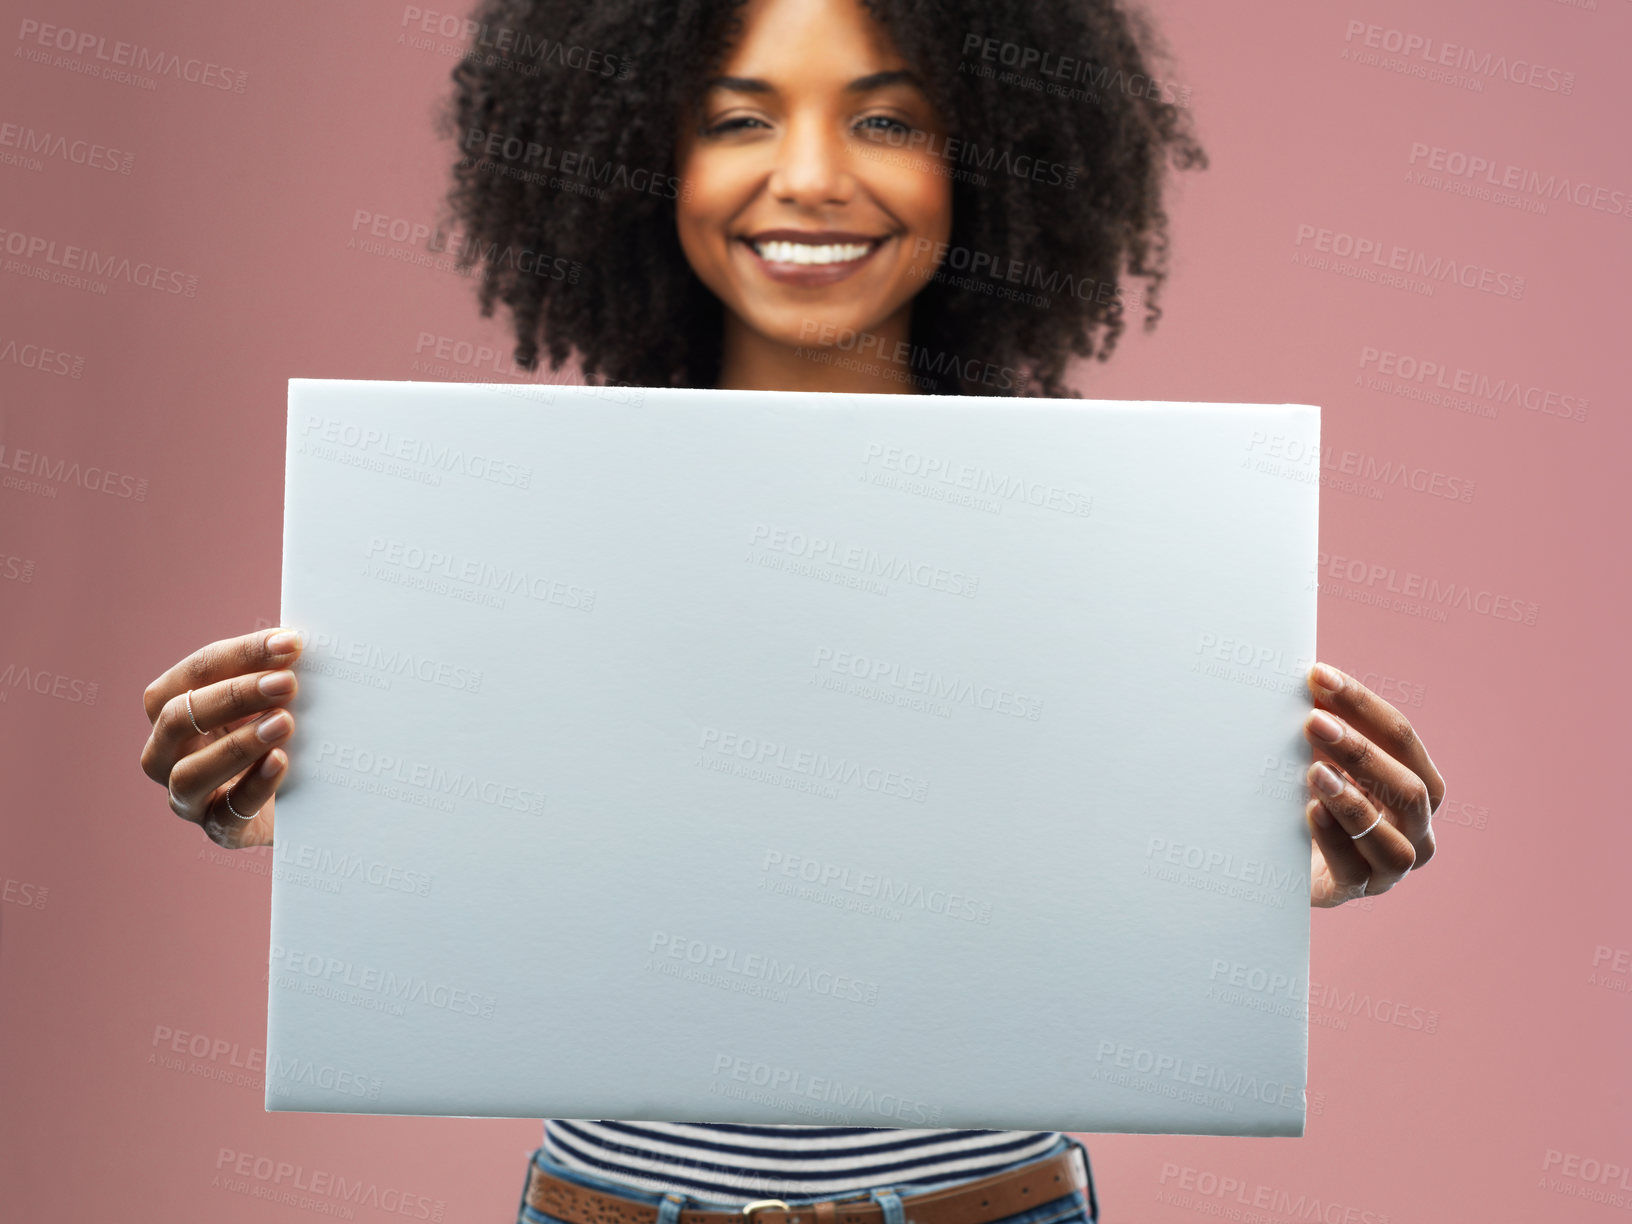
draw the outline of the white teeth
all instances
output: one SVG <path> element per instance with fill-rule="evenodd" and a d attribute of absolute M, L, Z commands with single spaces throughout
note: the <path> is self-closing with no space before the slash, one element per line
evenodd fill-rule
<path fill-rule="evenodd" d="M 753 242 L 753 247 L 760 256 L 769 262 L 804 264 L 826 264 L 851 261 L 863 258 L 871 248 L 871 244 L 834 244 L 820 245 L 783 241 Z"/>

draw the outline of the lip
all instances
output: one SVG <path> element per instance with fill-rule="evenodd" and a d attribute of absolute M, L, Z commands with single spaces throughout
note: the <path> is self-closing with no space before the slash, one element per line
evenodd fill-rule
<path fill-rule="evenodd" d="M 771 229 L 744 235 L 744 239 L 751 241 L 780 241 L 803 242 L 819 245 L 824 244 L 844 244 L 877 243 L 885 236 L 846 231 L 790 229 Z"/>
<path fill-rule="evenodd" d="M 871 260 L 894 235 L 877 236 L 846 231 L 783 229 L 773 229 L 739 236 L 736 240 L 762 274 L 772 281 L 795 286 L 814 287 L 830 285 L 853 275 Z M 821 265 L 773 262 L 765 259 L 755 250 L 754 243 L 771 241 L 803 242 L 814 245 L 837 244 L 868 244 L 869 248 L 866 254 L 857 259 Z"/>

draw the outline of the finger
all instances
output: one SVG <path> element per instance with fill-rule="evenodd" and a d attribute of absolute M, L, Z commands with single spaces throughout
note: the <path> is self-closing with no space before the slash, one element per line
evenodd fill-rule
<path fill-rule="evenodd" d="M 1363 859 L 1368 874 L 1365 895 L 1375 895 L 1388 890 L 1410 871 L 1415 861 L 1415 850 L 1412 843 L 1363 793 L 1323 762 L 1317 761 L 1309 767 L 1309 782 L 1317 800 L 1324 807 L 1350 844 L 1350 850 Z M 1352 860 L 1345 858 L 1345 878 L 1349 877 L 1354 869 Z"/>
<path fill-rule="evenodd" d="M 202 746 L 217 743 L 271 706 L 288 705 L 298 690 L 298 678 L 293 670 L 279 669 L 237 675 L 173 696 L 160 709 L 142 756 L 142 768 L 152 780 L 167 783 L 179 761 Z"/>
<path fill-rule="evenodd" d="M 220 788 L 257 763 L 272 748 L 286 742 L 293 730 L 293 716 L 288 710 L 277 709 L 183 757 L 171 772 L 167 786 L 172 810 L 185 819 L 202 824 L 213 812 Z M 234 800 L 234 805 L 240 813 L 248 810 Z"/>
<path fill-rule="evenodd" d="M 1335 822 L 1317 796 L 1309 799 L 1306 805 L 1306 817 L 1311 829 L 1313 839 L 1331 882 L 1330 890 L 1320 887 L 1318 881 L 1313 881 L 1311 903 L 1322 907 L 1333 906 L 1362 897 L 1370 875 L 1370 867 L 1353 842 Z M 1315 864 L 1312 858 L 1311 869 L 1315 875 Z"/>
<path fill-rule="evenodd" d="M 298 655 L 302 645 L 299 633 L 290 629 L 274 628 L 209 643 L 181 660 L 148 685 L 144 693 L 144 707 L 151 722 L 155 722 L 169 701 L 191 689 L 199 689 L 222 680 L 248 672 L 289 667 Z M 200 726 L 210 726 L 200 717 Z"/>
<path fill-rule="evenodd" d="M 1385 808 L 1396 818 L 1396 825 L 1414 844 L 1427 835 L 1431 813 L 1431 804 L 1426 784 L 1422 779 L 1352 726 L 1328 711 L 1316 708 L 1306 717 L 1304 735 L 1318 752 L 1343 768 L 1350 778 L 1364 790 L 1373 802 Z"/>
<path fill-rule="evenodd" d="M 272 825 L 275 791 L 285 775 L 289 758 L 283 748 L 273 748 L 248 771 L 212 799 L 201 823 L 206 833 L 216 844 L 233 849 L 272 843 Z"/>
<path fill-rule="evenodd" d="M 1438 810 L 1446 789 L 1443 777 L 1434 765 L 1409 720 L 1396 708 L 1349 675 L 1325 663 L 1317 663 L 1310 668 L 1307 684 L 1318 703 L 1353 725 L 1421 779 L 1427 790 L 1429 815 Z"/>

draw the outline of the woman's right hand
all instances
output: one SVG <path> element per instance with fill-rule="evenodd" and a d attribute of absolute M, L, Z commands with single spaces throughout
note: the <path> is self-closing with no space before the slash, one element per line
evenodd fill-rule
<path fill-rule="evenodd" d="M 143 702 L 153 728 L 141 753 L 141 768 L 149 778 L 167 788 L 171 809 L 182 818 L 201 825 L 213 842 L 228 849 L 273 844 L 274 793 L 287 768 L 287 753 L 280 749 L 293 732 L 293 714 L 282 708 L 294 697 L 298 686 L 292 667 L 302 647 L 297 633 L 274 628 L 212 642 L 184 658 L 147 686 Z M 186 700 L 190 689 L 192 718 Z"/>

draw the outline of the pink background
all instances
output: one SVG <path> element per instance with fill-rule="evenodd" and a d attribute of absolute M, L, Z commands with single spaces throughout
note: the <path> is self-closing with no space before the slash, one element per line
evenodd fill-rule
<path fill-rule="evenodd" d="M 1161 327 L 1078 371 L 1077 386 L 1096 397 L 1320 403 L 1332 466 L 1347 452 L 1472 483 L 1467 502 L 1366 479 L 1323 488 L 1320 656 L 1382 688 L 1412 718 L 1449 783 L 1435 859 L 1383 898 L 1313 914 L 1313 1008 L 1309 1131 L 1303 1140 L 1088 1136 L 1107 1222 L 1264 1218 L 1272 1221 L 1612 1220 L 1632 1199 L 1632 936 L 1626 900 L 1625 685 L 1627 425 L 1622 417 L 1632 174 L 1625 133 L 1632 3 L 1392 2 L 1362 6 L 1155 4 L 1214 164 L 1174 181 L 1175 270 Z M 271 623 L 278 610 L 286 378 L 480 378 L 475 365 L 416 366 L 422 334 L 509 349 L 502 319 L 478 319 L 470 280 L 350 247 L 358 210 L 421 223 L 434 219 L 451 153 L 429 125 L 453 59 L 397 43 L 405 6 L 388 2 L 131 6 L 71 0 L 17 7 L 0 31 L 0 120 L 129 153 L 129 173 L 0 149 L 0 349 L 0 443 L 128 476 L 110 496 L 64 480 L 0 487 L 0 1192 L 8 1220 L 87 1219 L 104 1203 L 131 1220 L 285 1220 L 347 1211 L 336 1198 L 272 1202 L 216 1176 L 242 1152 L 367 1182 L 453 1222 L 512 1220 L 539 1122 L 268 1114 L 261 1107 L 270 852 L 222 852 L 173 814 L 140 767 L 143 686 L 195 646 Z M 166 78 L 151 91 L 20 57 L 24 18 L 197 57 L 247 74 L 242 93 Z M 1300 224 L 1408 247 L 1524 278 L 1522 297 L 1439 283 L 1430 296 L 1302 265 Z M 1572 72 L 1570 93 L 1490 78 L 1477 91 L 1342 57 L 1366 46 L 1345 34 L 1360 9 L 1366 23 Z M 1391 351 L 1587 402 L 1584 421 L 1473 396 L 1478 413 L 1366 386 L 1365 350 Z M 1417 142 L 1607 188 L 1616 212 L 1521 192 L 1519 207 L 1408 181 Z M 197 278 L 194 297 L 113 281 L 104 293 L 30 278 L 13 233 L 152 262 Z M 1439 621 L 1380 605 L 1354 561 L 1534 604 L 1534 624 L 1455 608 Z M 30 343 L 66 354 L 34 369 L 19 354 Z"/>

